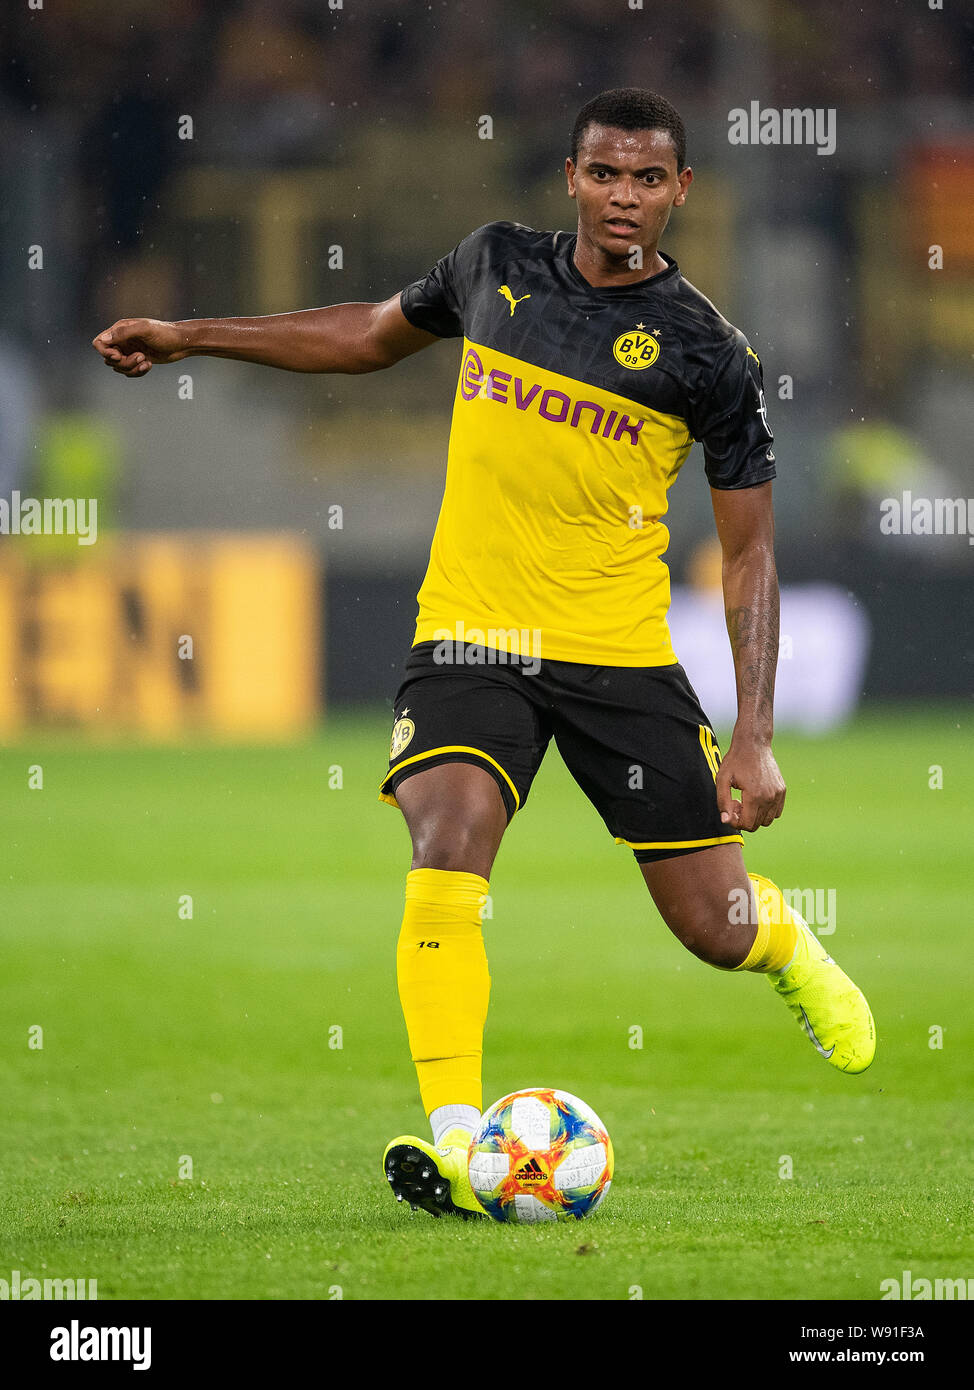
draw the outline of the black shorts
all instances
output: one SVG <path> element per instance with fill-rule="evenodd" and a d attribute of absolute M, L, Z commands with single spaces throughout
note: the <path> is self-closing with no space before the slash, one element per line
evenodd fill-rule
<path fill-rule="evenodd" d="M 480 647 L 457 647 L 454 661 L 445 662 L 433 641 L 411 648 L 396 701 L 388 772 L 381 785 L 380 798 L 394 805 L 397 786 L 412 774 L 449 761 L 482 765 L 496 780 L 510 817 L 523 806 L 552 736 L 572 776 L 596 808 L 616 842 L 632 847 L 638 862 L 651 862 L 716 844 L 744 842 L 721 822 L 714 784 L 720 757 L 715 736 L 682 667 L 615 667 L 522 658 Z"/>

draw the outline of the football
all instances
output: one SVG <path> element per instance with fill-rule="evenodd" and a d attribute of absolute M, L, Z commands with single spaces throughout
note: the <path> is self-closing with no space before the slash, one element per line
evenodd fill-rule
<path fill-rule="evenodd" d="M 470 1145 L 468 1164 L 472 1190 L 488 1214 L 499 1222 L 524 1223 L 580 1219 L 592 1213 L 603 1200 L 611 1184 L 614 1162 L 611 1140 L 598 1115 L 580 1099 L 562 1090 L 540 1088 L 515 1091 L 497 1101 L 485 1112 Z"/>

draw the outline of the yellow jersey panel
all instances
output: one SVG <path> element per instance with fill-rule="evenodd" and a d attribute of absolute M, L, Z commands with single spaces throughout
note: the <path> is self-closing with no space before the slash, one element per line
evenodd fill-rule
<path fill-rule="evenodd" d="M 669 542 L 666 528 L 667 492 L 693 444 L 686 420 L 641 406 L 631 399 L 466 340 L 454 405 L 445 491 L 426 576 L 420 592 L 415 642 L 455 640 L 552 660 L 625 666 L 672 664 L 676 660 L 668 633 L 669 572 L 661 557 Z"/>

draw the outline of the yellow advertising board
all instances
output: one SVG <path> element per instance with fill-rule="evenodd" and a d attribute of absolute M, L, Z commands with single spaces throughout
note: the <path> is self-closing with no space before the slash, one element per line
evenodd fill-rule
<path fill-rule="evenodd" d="M 185 533 L 107 535 L 75 555 L 33 553 L 29 537 L 0 546 L 0 738 L 39 726 L 142 735 L 167 740 L 193 734 L 235 740 L 287 739 L 306 733 L 319 718 L 319 563 L 316 551 L 299 537 L 287 534 Z"/>

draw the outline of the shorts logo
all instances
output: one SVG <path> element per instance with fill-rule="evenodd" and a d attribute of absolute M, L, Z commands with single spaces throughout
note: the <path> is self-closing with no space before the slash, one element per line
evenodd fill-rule
<path fill-rule="evenodd" d="M 613 345 L 613 355 L 621 365 L 632 370 L 642 370 L 654 364 L 659 355 L 660 347 L 658 339 L 659 329 L 648 332 L 642 331 L 644 326 L 640 324 L 633 330 L 618 336 Z"/>
<path fill-rule="evenodd" d="M 395 759 L 408 745 L 415 733 L 415 723 L 406 717 L 409 711 L 405 709 L 394 724 L 390 744 L 390 759 Z"/>

